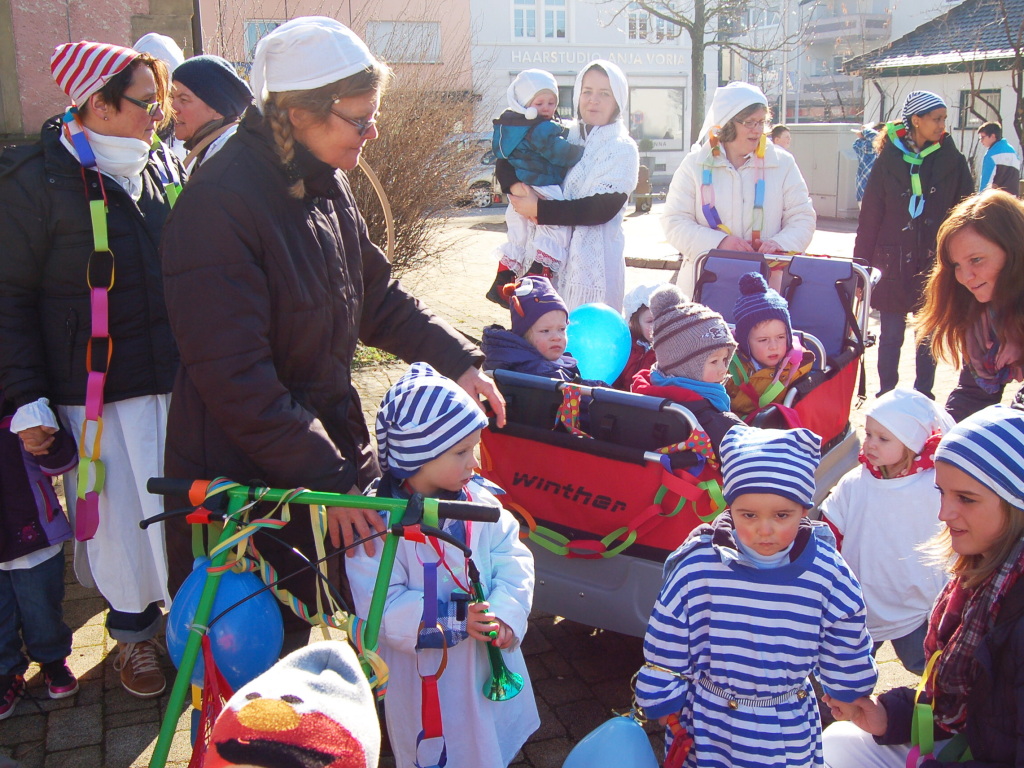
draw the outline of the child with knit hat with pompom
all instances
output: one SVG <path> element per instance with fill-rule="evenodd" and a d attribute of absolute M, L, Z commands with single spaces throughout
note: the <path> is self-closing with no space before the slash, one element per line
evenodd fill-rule
<path fill-rule="evenodd" d="M 503 369 L 579 383 L 580 373 L 575 358 L 565 353 L 567 342 L 568 308 L 546 277 L 528 276 L 504 287 L 503 295 L 509 303 L 511 315 L 511 332 L 499 325 L 493 325 L 484 329 L 481 346 L 485 356 L 484 371 Z"/>
<path fill-rule="evenodd" d="M 553 75 L 541 69 L 528 69 L 518 74 L 507 90 L 508 107 L 494 122 L 492 145 L 495 156 L 510 162 L 520 183 L 531 186 L 541 198 L 563 200 L 562 184 L 569 169 L 581 159 L 584 147 L 567 141 L 568 130 L 557 121 L 558 85 Z M 498 248 L 499 268 L 494 282 L 486 297 L 496 303 L 505 304 L 500 288 L 528 272 L 549 276 L 559 271 L 566 256 L 572 231 L 572 227 L 537 224 L 520 215 L 509 205 L 506 210 L 508 241 Z"/>
<path fill-rule="evenodd" d="M 735 333 L 738 349 L 730 377 L 726 384 L 733 411 L 743 419 L 770 404 L 781 402 L 792 383 L 810 371 L 813 364 L 813 353 L 803 350 L 793 333 L 787 302 L 778 292 L 768 286 L 763 276 L 756 271 L 741 276 L 739 285 L 740 295 L 734 306 Z"/>
<path fill-rule="evenodd" d="M 921 675 L 925 666 L 923 646 L 931 606 L 947 581 L 944 567 L 919 549 L 943 529 L 936 515 L 942 501 L 936 486 L 934 455 L 942 436 L 954 426 L 953 420 L 933 401 L 917 391 L 897 388 L 876 399 L 867 415 L 860 465 L 843 476 L 821 506 L 822 517 L 842 536 L 842 553 L 863 586 L 868 613 L 868 626 L 876 648 L 888 639 L 906 670 Z"/>
<path fill-rule="evenodd" d="M 504 491 L 478 475 L 476 452 L 487 419 L 478 403 L 465 390 L 424 363 L 415 363 L 384 397 L 375 423 L 381 477 L 367 495 L 403 499 L 417 492 L 426 497 L 493 505 L 501 511 L 498 522 L 485 524 L 440 518 L 436 526 L 471 549 L 486 602 L 475 602 L 465 554 L 453 544 L 427 535 L 425 540 L 399 541 L 381 621 L 380 654 L 390 670 L 386 702 L 387 728 L 397 767 L 445 765 L 455 768 L 501 768 L 508 765 L 541 722 L 520 644 L 527 630 L 535 580 L 533 555 L 519 537 L 519 523 L 494 497 Z M 367 616 L 381 559 L 381 547 L 371 557 L 360 547 L 346 566 L 358 616 Z M 483 693 L 491 674 L 485 642 L 501 650 L 506 667 L 523 678 L 523 688 L 513 698 L 494 702 Z M 435 686 L 428 685 L 422 677 L 437 669 Z"/>
<path fill-rule="evenodd" d="M 837 702 L 854 702 L 873 691 L 877 678 L 861 590 L 854 575 L 837 550 L 829 526 L 806 518 L 814 503 L 815 475 L 820 459 L 820 437 L 807 429 L 775 430 L 739 425 L 728 431 L 721 445 L 724 496 L 729 508 L 709 524 L 700 525 L 666 561 L 664 582 L 649 622 L 644 644 L 645 663 L 636 679 L 636 699 L 648 718 L 673 726 L 665 738 L 673 746 L 680 727 L 693 739 L 685 763 L 689 768 L 791 766 L 822 768 L 821 722 L 809 676 L 813 672 L 826 692 Z"/>
<path fill-rule="evenodd" d="M 673 285 L 666 285 L 651 294 L 650 303 L 654 323 L 653 340 L 656 362 L 652 370 L 639 372 L 635 377 L 631 388 L 633 392 L 669 399 L 685 406 L 694 414 L 709 437 L 716 453 L 723 437 L 730 428 L 743 422 L 730 411 L 730 402 L 724 384 L 736 344 L 722 316 L 702 304 L 687 301 L 684 295 Z"/>

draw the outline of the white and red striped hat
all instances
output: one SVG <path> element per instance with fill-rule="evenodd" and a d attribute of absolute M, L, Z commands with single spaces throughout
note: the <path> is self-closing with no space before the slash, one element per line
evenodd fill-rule
<path fill-rule="evenodd" d="M 72 100 L 75 105 L 80 105 L 91 95 L 96 92 L 141 54 L 133 49 L 110 44 L 87 41 L 80 41 L 73 43 L 66 43 L 56 47 L 50 61 L 52 76 L 57 83 Z"/>

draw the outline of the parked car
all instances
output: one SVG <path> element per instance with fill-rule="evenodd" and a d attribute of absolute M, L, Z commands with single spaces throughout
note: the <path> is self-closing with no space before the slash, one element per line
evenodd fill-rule
<path fill-rule="evenodd" d="M 459 143 L 467 152 L 471 153 L 471 164 L 466 174 L 466 196 L 458 201 L 460 205 L 471 206 L 477 208 L 486 208 L 502 199 L 501 189 L 497 182 L 494 172 L 496 158 L 491 148 L 491 134 L 487 132 L 457 134 L 452 140 Z"/>

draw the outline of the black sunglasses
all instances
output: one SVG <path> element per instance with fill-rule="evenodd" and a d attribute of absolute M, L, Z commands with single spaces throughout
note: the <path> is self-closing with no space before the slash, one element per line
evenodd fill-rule
<path fill-rule="evenodd" d="M 123 94 L 122 98 L 144 110 L 151 117 L 155 116 L 156 112 L 162 109 L 163 105 L 158 101 L 150 102 L 146 102 L 124 95 Z"/>

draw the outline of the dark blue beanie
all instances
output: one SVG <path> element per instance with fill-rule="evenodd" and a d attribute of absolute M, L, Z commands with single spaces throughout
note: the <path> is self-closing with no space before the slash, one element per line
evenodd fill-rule
<path fill-rule="evenodd" d="M 233 119 L 241 115 L 253 99 L 252 91 L 247 83 L 239 77 L 232 64 L 220 56 L 202 55 L 190 58 L 174 69 L 172 76 L 174 82 L 183 84 L 211 108 L 226 118 Z"/>
<path fill-rule="evenodd" d="M 740 295 L 734 304 L 735 338 L 740 350 L 746 357 L 750 359 L 749 336 L 754 327 L 763 322 L 776 319 L 783 321 L 791 345 L 792 330 L 787 301 L 773 289 L 769 288 L 763 276 L 756 271 L 741 276 L 739 283 Z"/>

